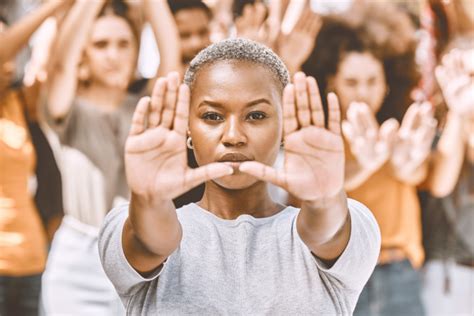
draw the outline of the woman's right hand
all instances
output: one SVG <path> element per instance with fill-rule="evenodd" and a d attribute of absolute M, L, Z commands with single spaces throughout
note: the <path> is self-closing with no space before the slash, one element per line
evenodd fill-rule
<path fill-rule="evenodd" d="M 462 50 L 458 49 L 454 49 L 444 56 L 441 65 L 437 66 L 436 71 L 436 77 L 447 105 L 449 109 L 462 117 L 468 115 L 472 116 L 474 112 L 474 81 L 473 77 L 474 71 L 474 49 Z"/>
<path fill-rule="evenodd" d="M 370 172 L 374 172 L 377 170 L 389 160 L 396 137 L 399 125 L 395 119 L 389 119 L 379 126 L 373 113 L 367 104 L 363 103 L 353 102 L 347 111 L 347 119 L 343 121 L 342 126 L 343 133 L 350 146 L 351 151 L 361 168 Z"/>
<path fill-rule="evenodd" d="M 187 164 L 186 139 L 190 101 L 190 92 L 188 86 L 184 84 L 179 85 L 179 74 L 175 72 L 170 74 L 165 78 L 159 78 L 155 84 L 151 97 L 145 97 L 140 100 L 133 116 L 130 133 L 125 146 L 125 167 L 128 184 L 133 195 L 156 201 L 167 201 L 175 198 L 201 183 L 233 173 L 233 168 L 223 163 L 213 163 L 194 169 L 189 168 Z"/>

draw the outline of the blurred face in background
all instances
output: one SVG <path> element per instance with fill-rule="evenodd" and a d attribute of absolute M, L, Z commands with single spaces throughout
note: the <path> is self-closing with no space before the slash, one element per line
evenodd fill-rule
<path fill-rule="evenodd" d="M 210 18 L 205 10 L 200 8 L 193 8 L 189 9 L 182 9 L 175 13 L 175 18 L 181 42 L 182 62 L 187 65 L 197 54 L 201 50 L 210 45 Z"/>
<path fill-rule="evenodd" d="M 0 65 L 0 94 L 6 91 L 9 87 L 12 81 L 15 70 L 15 64 L 14 60 L 12 60 Z M 4 32 L 5 31 L 7 27 L 5 23 L 1 22 L 0 23 L 0 34 Z"/>
<path fill-rule="evenodd" d="M 349 52 L 344 56 L 339 64 L 337 73 L 329 80 L 328 85 L 329 89 L 333 91 L 338 95 L 343 115 L 345 114 L 351 102 L 363 102 L 367 104 L 375 114 L 380 109 L 386 96 L 387 88 L 385 74 L 382 62 L 376 58 L 370 53 L 366 52 L 362 53 L 358 52 Z"/>
<path fill-rule="evenodd" d="M 88 78 L 92 84 L 97 84 L 113 88 L 120 88 L 125 89 L 130 81 L 135 69 L 138 50 L 136 39 L 131 27 L 127 20 L 121 17 L 113 15 L 106 15 L 98 18 L 93 25 L 89 41 L 86 47 L 83 63 L 88 72 Z"/>

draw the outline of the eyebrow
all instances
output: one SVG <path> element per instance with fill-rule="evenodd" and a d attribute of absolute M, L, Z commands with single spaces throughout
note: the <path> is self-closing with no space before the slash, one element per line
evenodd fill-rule
<path fill-rule="evenodd" d="M 272 105 L 269 100 L 268 100 L 264 98 L 261 98 L 250 102 L 246 104 L 246 107 L 250 107 L 259 104 L 264 103 L 270 105 Z M 223 108 L 223 105 L 220 103 L 211 101 L 203 100 L 198 106 L 198 108 L 202 106 L 208 105 L 213 107 L 222 108 Z"/>

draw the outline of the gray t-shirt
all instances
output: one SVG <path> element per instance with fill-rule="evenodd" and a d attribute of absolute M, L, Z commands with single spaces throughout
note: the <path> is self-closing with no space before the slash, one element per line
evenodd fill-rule
<path fill-rule="evenodd" d="M 98 106 L 89 103 L 84 100 L 76 99 L 67 118 L 65 119 L 61 129 L 56 129 L 59 133 L 60 138 L 63 143 L 82 152 L 102 173 L 106 184 L 107 205 L 111 207 L 114 197 L 118 195 L 128 198 L 128 189 L 126 183 L 123 159 L 125 142 L 128 135 L 134 110 L 139 99 L 138 95 L 134 95 L 128 94 L 122 105 L 114 111 L 108 112 L 100 110 Z"/>
<path fill-rule="evenodd" d="M 244 214 L 233 220 L 224 220 L 192 203 L 177 210 L 178 218 L 184 231 L 180 246 L 167 260 L 163 267 L 148 278 L 144 278 L 131 267 L 125 257 L 121 243 L 122 229 L 128 214 L 128 204 L 118 207 L 107 215 L 99 237 L 99 251 L 104 269 L 122 299 L 129 315 L 344 315 L 351 315 L 361 291 L 375 267 L 381 244 L 380 231 L 372 214 L 365 206 L 356 201 L 348 199 L 351 221 L 351 237 L 346 249 L 329 270 L 311 252 L 299 237 L 296 226 L 299 209 L 288 207 L 272 217 L 256 218 Z"/>

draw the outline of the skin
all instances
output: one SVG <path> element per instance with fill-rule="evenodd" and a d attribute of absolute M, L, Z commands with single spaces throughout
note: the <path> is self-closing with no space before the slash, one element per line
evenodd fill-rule
<path fill-rule="evenodd" d="M 366 52 L 361 53 L 357 52 L 349 52 L 342 59 L 338 67 L 338 70 L 334 77 L 328 81 L 330 89 L 338 94 L 344 118 L 351 102 L 362 102 L 368 105 L 374 114 L 381 108 L 387 91 L 386 81 L 383 64 L 370 53 Z"/>
<path fill-rule="evenodd" d="M 304 202 L 296 225 L 301 238 L 313 253 L 330 264 L 340 255 L 347 245 L 350 233 L 350 218 L 343 186 L 344 170 L 344 154 L 338 101 L 334 94 L 329 95 L 329 127 L 325 128 L 321 101 L 315 80 L 301 73 L 295 74 L 294 83 L 289 85 L 283 91 L 270 72 L 260 66 L 236 61 L 221 61 L 206 67 L 200 71 L 193 87 L 191 102 L 189 88 L 184 85 L 179 86 L 177 73 L 158 79 L 151 98 L 143 98 L 137 106 L 125 151 L 125 163 L 128 183 L 132 193 L 129 216 L 125 223 L 122 238 L 125 256 L 136 270 L 145 275 L 159 266 L 179 245 L 183 233 L 171 199 L 205 181 L 205 193 L 199 205 L 217 216 L 227 219 L 234 219 L 243 214 L 249 214 L 255 217 L 266 217 L 278 213 L 283 208 L 271 200 L 266 190 L 267 181 L 280 186 Z M 195 151 L 200 167 L 192 170 L 187 166 L 185 138 L 189 135 L 193 138 Z M 275 160 L 281 141 L 281 134 L 285 142 L 285 161 L 283 169 L 277 171 L 270 166 Z M 222 156 L 226 153 L 234 153 L 234 156 Z M 242 162 L 242 156 L 251 160 Z"/>
<path fill-rule="evenodd" d="M 95 21 L 92 27 L 90 38 L 85 48 L 85 52 L 84 61 L 90 70 L 90 79 L 94 84 L 111 88 L 125 89 L 131 79 L 135 66 L 138 48 L 130 25 L 123 18 L 112 15 L 107 15 L 99 18 Z"/>
<path fill-rule="evenodd" d="M 385 74 L 382 62 L 369 52 L 349 52 L 342 58 L 335 76 L 329 79 L 328 84 L 329 88 L 337 93 L 341 102 L 342 113 L 345 119 L 342 125 L 346 141 L 348 142 L 355 160 L 349 160 L 346 165 L 346 172 L 345 189 L 352 190 L 361 185 L 388 162 L 392 175 L 401 181 L 415 186 L 423 181 L 427 173 L 427 166 L 425 162 L 430 152 L 430 146 L 435 134 L 436 122 L 433 118 L 432 108 L 429 103 L 413 104 L 407 111 L 400 126 L 396 119 L 390 119 L 384 122 L 379 126 L 375 116 L 382 106 L 387 90 Z"/>
<path fill-rule="evenodd" d="M 12 80 L 15 69 L 15 64 L 13 60 L 6 62 L 2 64 L 0 64 L 0 96 L 2 96 L 7 90 Z M 6 30 L 6 26 L 4 23 L 0 22 L 0 34 L 1 34 Z"/>
<path fill-rule="evenodd" d="M 189 9 L 183 9 L 178 11 L 175 15 L 175 19 L 179 34 L 181 46 L 182 61 L 183 65 L 188 65 L 191 60 L 197 55 L 197 53 L 206 47 L 211 44 L 210 37 L 210 31 L 209 27 L 210 19 L 206 12 L 202 9 L 198 8 L 193 8 Z"/>

